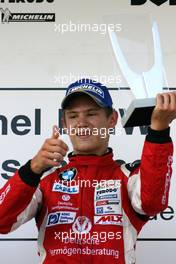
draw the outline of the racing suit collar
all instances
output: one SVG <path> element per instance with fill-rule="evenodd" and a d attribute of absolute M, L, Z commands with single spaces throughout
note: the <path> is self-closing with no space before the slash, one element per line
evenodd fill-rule
<path fill-rule="evenodd" d="M 83 155 L 77 154 L 79 155 L 74 154 L 74 152 L 72 152 L 68 154 L 68 158 L 70 162 L 75 162 L 81 165 L 94 165 L 105 166 L 114 163 L 113 156 L 113 152 L 111 148 L 108 148 L 106 153 L 101 156 L 100 156 L 93 154 L 87 155 Z"/>

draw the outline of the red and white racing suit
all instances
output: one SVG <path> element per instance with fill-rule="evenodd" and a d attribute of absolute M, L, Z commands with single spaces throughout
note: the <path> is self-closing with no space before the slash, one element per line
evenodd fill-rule
<path fill-rule="evenodd" d="M 69 263 L 76 264 L 80 263 L 85 264 L 102 264 L 106 263 L 117 264 L 135 264 L 135 247 L 137 236 L 143 226 L 148 220 L 149 216 L 154 215 L 168 207 L 168 195 L 170 183 L 173 148 L 172 142 L 169 136 L 169 129 L 161 131 L 153 131 L 150 128 L 144 146 L 140 164 L 135 163 L 119 165 L 113 159 L 113 154 L 111 149 L 103 156 L 90 155 L 86 156 L 69 154 L 69 162 L 66 166 L 57 169 L 48 175 L 39 179 L 43 175 L 38 175 L 32 172 L 30 168 L 30 161 L 20 168 L 10 180 L 5 185 L 0 192 L 0 233 L 7 233 L 16 229 L 22 224 L 35 217 L 37 226 L 39 232 L 38 241 L 38 246 L 40 262 L 46 264 L 58 263 L 67 264 Z"/>

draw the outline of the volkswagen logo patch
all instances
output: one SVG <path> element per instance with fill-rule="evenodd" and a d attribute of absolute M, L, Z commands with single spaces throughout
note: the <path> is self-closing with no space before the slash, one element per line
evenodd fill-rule
<path fill-rule="evenodd" d="M 70 200 L 70 196 L 66 194 L 64 195 L 62 195 L 62 200 L 65 201 L 69 201 Z"/>
<path fill-rule="evenodd" d="M 66 170 L 61 172 L 60 174 L 59 172 L 59 176 L 62 181 L 69 181 L 74 180 L 72 179 L 76 176 L 77 172 L 76 168 L 70 168 Z"/>
<path fill-rule="evenodd" d="M 72 229 L 75 233 L 83 235 L 81 234 L 85 234 L 89 233 L 90 229 L 91 231 L 92 225 L 92 224 L 90 220 L 85 216 L 79 216 L 79 218 L 78 216 L 72 226 Z"/>

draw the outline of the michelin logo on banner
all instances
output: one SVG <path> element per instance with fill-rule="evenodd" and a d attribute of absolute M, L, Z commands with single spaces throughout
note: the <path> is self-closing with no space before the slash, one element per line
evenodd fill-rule
<path fill-rule="evenodd" d="M 15 22 L 55 22 L 55 13 L 12 13 L 8 8 L 2 9 L 4 8 L 0 8 L 1 16 L 1 22 L 2 24 L 6 23 Z"/>
<path fill-rule="evenodd" d="M 15 13 L 17 12 L 13 13 L 11 10 L 11 8 L 4 7 L 0 7 L 0 12 L 1 22 L 2 24 L 6 23 L 15 22 L 55 22 L 55 13 Z M 42 3 L 52 3 L 55 1 L 53 0 L 8 0 L 10 1 L 1 0 L 0 3 L 11 4 L 9 3 L 14 3 L 18 4 L 25 3 L 37 4 Z"/>

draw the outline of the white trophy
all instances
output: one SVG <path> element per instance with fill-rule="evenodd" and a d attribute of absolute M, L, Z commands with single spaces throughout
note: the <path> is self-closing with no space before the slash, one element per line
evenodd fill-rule
<path fill-rule="evenodd" d="M 157 23 L 153 21 L 152 30 L 154 46 L 154 63 L 150 70 L 139 74 L 131 70 L 120 47 L 118 39 L 114 31 L 109 31 L 109 34 L 114 54 L 117 62 L 132 92 L 136 99 L 132 101 L 127 110 L 125 114 L 122 118 L 122 127 L 132 127 L 137 126 L 150 125 L 151 115 L 156 103 L 156 97 L 157 93 L 163 93 L 164 81 L 168 88 L 163 62 L 160 40 Z"/>

